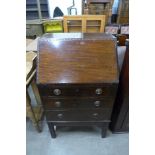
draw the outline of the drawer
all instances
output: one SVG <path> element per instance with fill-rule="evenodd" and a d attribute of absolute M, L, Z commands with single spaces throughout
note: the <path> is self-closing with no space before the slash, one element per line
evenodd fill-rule
<path fill-rule="evenodd" d="M 70 100 L 70 98 L 65 99 L 67 98 L 56 98 L 46 97 L 42 97 L 42 100 L 45 112 L 46 111 L 52 110 L 69 109 L 74 109 L 74 108 L 78 109 L 82 108 L 80 109 L 86 108 L 84 109 L 104 108 L 112 108 L 113 104 L 113 99 L 111 98 L 84 98 L 86 97 L 80 98 L 73 98 L 73 96 Z"/>
<path fill-rule="evenodd" d="M 111 110 L 109 109 L 102 109 L 104 110 L 98 109 L 100 110 L 70 110 L 54 111 L 45 111 L 45 114 L 47 121 L 60 121 L 58 122 L 63 121 L 105 121 L 110 120 Z"/>
<path fill-rule="evenodd" d="M 116 85 L 103 86 L 95 87 L 77 87 L 79 86 L 75 87 L 55 87 L 48 85 L 39 85 L 39 90 L 41 95 L 44 96 L 63 96 L 61 97 L 66 96 L 79 96 L 83 97 L 81 96 L 99 97 L 104 96 L 102 97 L 115 96 L 115 94 L 117 87 Z"/>

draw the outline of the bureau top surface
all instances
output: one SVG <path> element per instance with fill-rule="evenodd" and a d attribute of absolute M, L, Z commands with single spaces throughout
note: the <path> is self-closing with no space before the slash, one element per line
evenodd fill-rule
<path fill-rule="evenodd" d="M 102 83 L 117 82 L 118 80 L 117 55 L 116 57 L 116 39 L 112 35 L 103 33 L 55 33 L 51 34 L 46 34 L 41 37 L 38 42 L 38 54 L 37 77 L 37 84 L 75 84 Z"/>

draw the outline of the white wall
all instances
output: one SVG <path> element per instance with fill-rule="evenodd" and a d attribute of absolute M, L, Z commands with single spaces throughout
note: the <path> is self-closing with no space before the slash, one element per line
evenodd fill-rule
<path fill-rule="evenodd" d="M 49 5 L 49 9 L 50 17 L 53 18 L 53 12 L 55 8 L 55 7 L 59 7 L 64 14 L 64 15 L 68 15 L 67 8 L 71 6 L 72 4 L 72 2 L 73 0 L 52 0 L 48 0 Z M 75 6 L 77 9 L 77 14 L 80 15 L 82 14 L 82 0 L 75 0 L 73 1 L 75 1 Z"/>

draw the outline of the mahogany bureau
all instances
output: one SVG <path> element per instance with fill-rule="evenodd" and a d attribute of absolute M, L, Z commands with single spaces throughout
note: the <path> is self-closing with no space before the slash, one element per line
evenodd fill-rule
<path fill-rule="evenodd" d="M 102 131 L 102 137 L 105 137 L 110 122 L 111 114 L 112 110 L 118 83 L 119 79 L 117 62 L 116 49 L 116 38 L 110 34 L 100 33 L 55 33 L 51 34 L 45 34 L 39 39 L 38 46 L 37 80 L 38 87 L 40 92 L 43 104 L 45 114 L 48 125 L 52 138 L 56 137 L 54 126 L 97 126 L 101 127 Z"/>

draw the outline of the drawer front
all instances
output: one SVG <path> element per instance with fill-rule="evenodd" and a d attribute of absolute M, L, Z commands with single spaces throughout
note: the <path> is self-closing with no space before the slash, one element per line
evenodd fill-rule
<path fill-rule="evenodd" d="M 115 93 L 117 88 L 116 86 L 112 86 L 96 87 L 51 87 L 47 85 L 48 86 L 39 86 L 39 90 L 41 95 L 44 96 L 52 96 L 50 97 L 58 96 L 56 97 L 61 96 L 61 97 L 66 96 L 88 96 L 93 97 L 91 96 L 98 97 L 102 97 L 100 96 L 107 97 L 115 96 Z"/>
<path fill-rule="evenodd" d="M 110 120 L 111 111 L 110 109 L 106 109 L 102 110 L 100 109 L 98 110 L 70 110 L 54 111 L 45 111 L 45 113 L 47 121 L 60 121 L 58 122 L 65 121 L 106 121 Z"/>
<path fill-rule="evenodd" d="M 74 108 L 78 109 L 82 108 L 80 109 L 89 109 L 93 108 L 91 109 L 98 108 L 112 108 L 113 104 L 113 99 L 111 98 L 105 98 L 107 99 L 103 98 L 74 98 L 70 99 L 69 97 L 69 99 L 61 98 L 53 98 L 55 99 L 48 97 L 42 97 L 42 100 L 45 112 L 46 111 L 52 110 L 69 109 L 74 109 Z"/>

